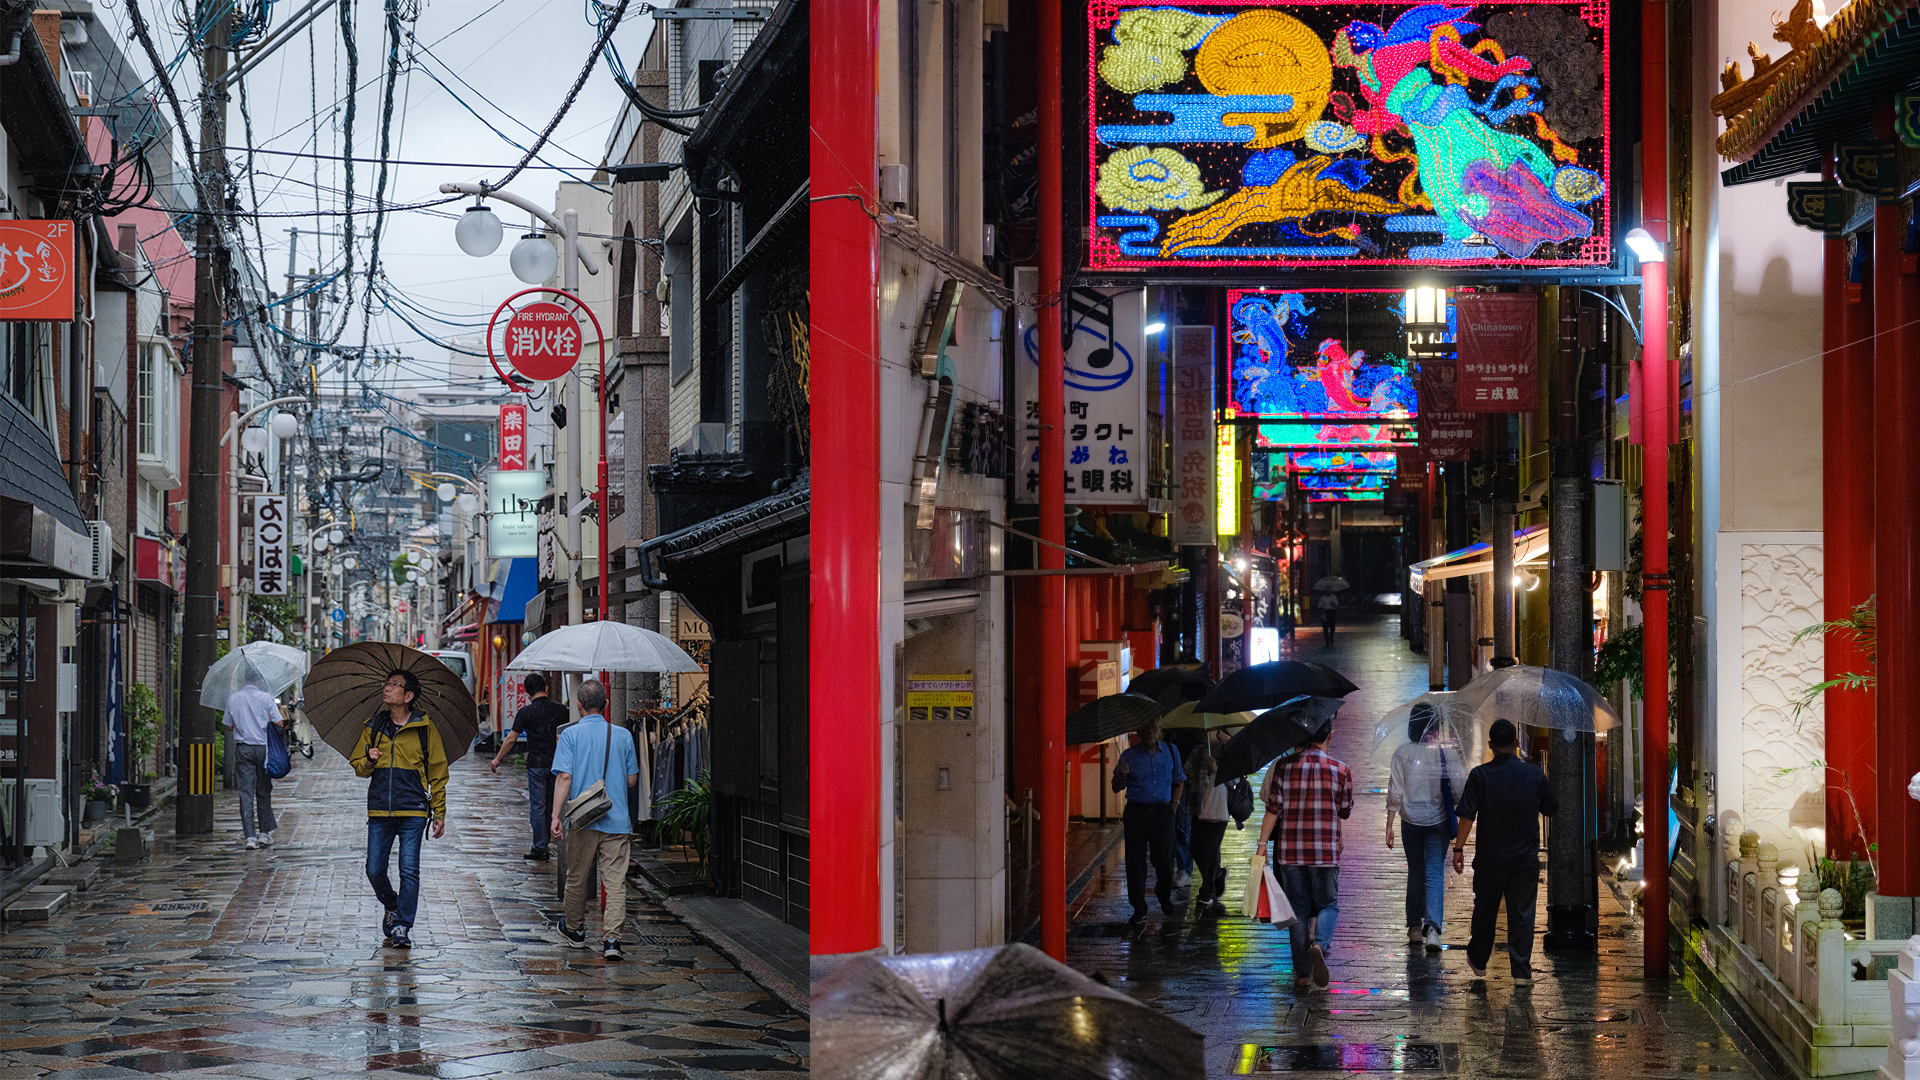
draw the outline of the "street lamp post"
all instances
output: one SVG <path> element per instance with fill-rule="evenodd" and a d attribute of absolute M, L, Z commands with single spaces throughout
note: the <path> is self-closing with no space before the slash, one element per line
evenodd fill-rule
<path fill-rule="evenodd" d="M 227 431 L 222 435 L 221 444 L 229 448 L 229 558 L 233 573 L 229 627 L 229 646 L 233 648 L 240 646 L 246 633 L 247 591 L 240 580 L 239 569 L 242 561 L 239 546 L 240 529 L 239 494 L 243 435 L 252 419 L 265 411 L 279 406 L 308 401 L 304 396 L 288 396 L 271 400 L 244 413 L 231 412 Z M 274 424 L 270 436 L 284 441 L 298 429 Z M 269 474 L 266 479 L 268 492 L 274 489 L 273 478 Z"/>
<path fill-rule="evenodd" d="M 1644 923 L 1643 960 L 1646 978 L 1664 978 L 1668 971 L 1667 937 L 1669 885 L 1668 833 L 1669 615 L 1668 458 L 1675 428 L 1668 370 L 1668 306 L 1665 247 L 1642 228 L 1629 231 L 1625 242 L 1639 260 L 1642 280 L 1642 348 L 1636 405 L 1641 416 L 1638 431 L 1642 447 L 1643 600 L 1642 664 L 1646 691 L 1643 709 L 1643 753 Z"/>

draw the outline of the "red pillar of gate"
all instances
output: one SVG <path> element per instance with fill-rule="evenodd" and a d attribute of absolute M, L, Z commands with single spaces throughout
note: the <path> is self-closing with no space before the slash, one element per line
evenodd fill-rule
<path fill-rule="evenodd" d="M 1900 203 L 1889 199 L 1880 201 L 1875 210 L 1873 264 L 1874 319 L 1873 406 L 1876 499 L 1875 534 L 1875 584 L 1877 595 L 1876 775 L 1878 789 L 1877 892 L 1884 897 L 1914 897 L 1920 889 L 1920 804 L 1907 797 L 1909 778 L 1920 769 L 1920 729 L 1907 710 L 1920 687 L 1920 524 L 1914 509 L 1920 505 L 1920 471 L 1915 440 L 1920 438 L 1920 336 L 1905 324 L 1920 315 L 1919 279 L 1901 273 L 1901 245 L 1906 227 Z M 1876 138 L 1888 142 L 1895 136 L 1890 105 L 1876 116 Z"/>
<path fill-rule="evenodd" d="M 833 448 L 812 460 L 811 557 L 810 803 L 815 828 L 811 848 L 813 919 L 809 951 L 821 955 L 867 951 L 881 946 L 881 677 L 879 625 L 880 452 L 877 231 L 864 209 L 873 204 L 878 0 L 837 0 L 813 4 L 810 13 L 811 118 L 809 272 L 813 281 L 832 284 L 814 292 L 810 313 L 811 389 L 815 399 L 833 406 L 811 411 L 811 445 Z"/>
<path fill-rule="evenodd" d="M 1038 545 L 1041 569 L 1064 569 L 1064 541 L 1064 347 L 1061 317 L 1063 199 L 1062 38 L 1060 0 L 1040 0 L 1038 24 L 1039 78 L 1038 145 L 1039 296 L 1037 312 L 1040 505 L 1039 535 L 1049 544 Z M 1043 748 L 1039 790 L 1041 948 L 1055 960 L 1065 961 L 1066 913 L 1065 843 L 1066 839 L 1065 738 L 1067 658 L 1065 577 L 1053 574 L 1042 576 L 1040 660 L 1042 667 L 1040 718 Z"/>
<path fill-rule="evenodd" d="M 1823 321 L 1823 513 L 1825 588 L 1823 615 L 1828 620 L 1842 619 L 1874 593 L 1875 469 L 1874 425 L 1862 421 L 1862 404 L 1874 401 L 1871 305 L 1864 296 L 1857 303 L 1849 298 L 1847 242 L 1835 231 L 1824 241 Z M 1825 760 L 1834 771 L 1827 775 L 1825 820 L 1829 849 L 1845 857 L 1848 852 L 1865 856 L 1874 831 L 1876 792 L 1872 783 L 1875 748 L 1874 692 L 1836 688 L 1825 693 Z M 1843 635 L 1829 635 L 1825 643 L 1825 677 L 1870 669 L 1865 652 Z M 1833 183 L 1834 169 L 1830 159 L 1823 170 L 1826 183 Z"/>

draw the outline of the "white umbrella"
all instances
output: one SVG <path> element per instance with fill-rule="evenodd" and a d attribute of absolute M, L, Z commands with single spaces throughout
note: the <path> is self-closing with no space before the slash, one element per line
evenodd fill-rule
<path fill-rule="evenodd" d="M 1447 691 L 1429 691 L 1387 711 L 1376 725 L 1373 761 L 1389 760 L 1393 753 L 1410 741 L 1409 721 L 1431 717 L 1430 723 L 1435 729 L 1422 740 L 1440 744 L 1450 753 L 1474 761 L 1479 761 L 1485 743 L 1484 730 L 1490 721 L 1482 723 L 1475 704 L 1464 699 L 1460 693 Z"/>
<path fill-rule="evenodd" d="M 270 695 L 277 695 L 300 680 L 308 665 L 307 655 L 302 649 L 274 642 L 253 641 L 233 650 L 210 666 L 203 681 L 200 701 L 206 707 L 224 711 L 230 696 L 252 681 Z"/>
<path fill-rule="evenodd" d="M 1557 670 L 1517 664 L 1478 675 L 1459 691 L 1460 699 L 1473 707 L 1481 719 L 1489 724 L 1496 719 L 1506 719 L 1516 724 L 1555 729 L 1566 733 L 1606 731 L 1620 724 L 1620 718 L 1610 703 L 1585 681 Z"/>
<path fill-rule="evenodd" d="M 642 628 L 608 620 L 567 626 L 540 636 L 507 665 L 507 670 L 584 672 L 605 671 L 647 672 L 699 672 L 703 670 L 685 651 L 661 634 Z"/>

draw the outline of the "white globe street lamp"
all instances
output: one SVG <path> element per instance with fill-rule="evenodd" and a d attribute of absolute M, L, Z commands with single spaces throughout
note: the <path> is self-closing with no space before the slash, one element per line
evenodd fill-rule
<path fill-rule="evenodd" d="M 455 501 L 455 505 L 463 515 L 471 515 L 479 508 L 479 500 L 470 493 L 461 493 Z"/>
<path fill-rule="evenodd" d="M 552 245 L 544 234 L 536 230 L 525 235 L 514 247 L 510 253 L 510 267 L 515 277 L 527 285 L 539 285 L 552 278 L 558 266 L 558 257 Z"/>
<path fill-rule="evenodd" d="M 250 427 L 243 432 L 241 438 L 242 448 L 249 454 L 261 454 L 267 449 L 269 436 L 266 430 L 256 427 Z"/>
<path fill-rule="evenodd" d="M 328 534 L 329 541 L 334 544 L 339 544 L 345 541 L 345 532 L 338 528 L 333 528 Z"/>
<path fill-rule="evenodd" d="M 442 502 L 452 502 L 458 494 L 458 488 L 452 482 L 442 482 L 437 486 L 436 491 L 437 498 Z"/>
<path fill-rule="evenodd" d="M 476 257 L 485 257 L 496 251 L 503 237 L 503 229 L 499 220 L 487 206 L 477 205 L 468 208 L 456 225 L 455 238 L 458 245 L 466 254 Z"/>
<path fill-rule="evenodd" d="M 277 413 L 268 421 L 273 435 L 282 440 L 289 439 L 299 431 L 299 420 L 290 413 Z"/>

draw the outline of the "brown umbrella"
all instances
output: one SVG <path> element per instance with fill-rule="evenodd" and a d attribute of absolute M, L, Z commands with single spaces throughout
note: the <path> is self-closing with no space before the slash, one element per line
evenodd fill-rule
<path fill-rule="evenodd" d="M 312 667 L 305 682 L 306 716 L 321 738 L 343 754 L 350 757 L 364 727 L 385 708 L 381 700 L 383 683 L 396 671 L 409 671 L 418 679 L 422 689 L 412 705 L 425 713 L 440 735 L 449 763 L 466 754 L 479 730 L 478 708 L 459 675 L 436 657 L 398 643 L 359 642 L 333 650 Z"/>

